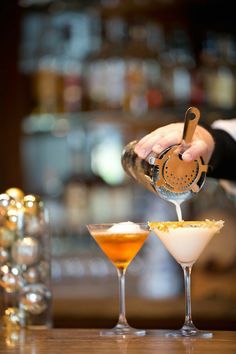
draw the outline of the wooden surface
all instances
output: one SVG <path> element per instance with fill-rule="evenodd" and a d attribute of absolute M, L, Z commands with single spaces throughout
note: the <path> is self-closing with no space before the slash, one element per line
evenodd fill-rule
<path fill-rule="evenodd" d="M 230 354 L 236 353 L 236 332 L 230 331 L 217 331 L 213 332 L 213 338 L 209 339 L 196 339 L 189 338 L 181 339 L 168 338 L 160 331 L 151 331 L 144 337 L 119 338 L 113 337 L 103 337 L 99 335 L 99 330 L 90 329 L 52 329 L 48 330 L 23 330 L 19 332 L 7 332 L 2 330 L 0 333 L 0 354 L 8 354 L 12 353 L 27 354 L 56 354 L 60 353 L 65 354 L 150 354 L 166 353 L 177 354 L 181 353 L 188 354 L 199 353 Z"/>

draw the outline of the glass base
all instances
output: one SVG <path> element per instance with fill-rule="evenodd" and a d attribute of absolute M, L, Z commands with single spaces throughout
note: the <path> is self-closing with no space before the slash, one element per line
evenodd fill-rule
<path fill-rule="evenodd" d="M 133 328 L 129 326 L 124 326 L 118 325 L 111 329 L 105 329 L 100 331 L 100 335 L 103 336 L 144 336 L 146 335 L 146 331 L 142 329 L 139 329 Z"/>
<path fill-rule="evenodd" d="M 213 336 L 212 332 L 202 331 L 195 328 L 184 328 L 184 327 L 178 330 L 171 330 L 165 334 L 165 336 L 170 337 L 177 337 L 175 338 L 182 337 L 186 337 L 205 338 L 212 338 Z"/>
<path fill-rule="evenodd" d="M 168 334 L 171 330 L 165 329 L 147 329 L 146 331 L 146 335 L 148 336 L 163 337 L 167 336 Z"/>

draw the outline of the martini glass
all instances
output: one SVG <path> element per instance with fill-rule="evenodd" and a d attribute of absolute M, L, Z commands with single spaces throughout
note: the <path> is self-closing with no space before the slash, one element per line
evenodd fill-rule
<path fill-rule="evenodd" d="M 150 229 L 154 231 L 159 238 L 170 253 L 181 266 L 184 273 L 185 295 L 185 320 L 181 330 L 173 330 L 165 334 L 168 336 L 181 337 L 199 337 L 208 338 L 212 337 L 212 333 L 198 330 L 193 323 L 191 311 L 191 273 L 192 267 L 199 257 L 204 249 L 216 233 L 218 233 L 223 226 L 223 221 L 213 221 L 207 220 L 203 221 L 194 221 L 160 222 L 149 222 Z"/>
<path fill-rule="evenodd" d="M 126 320 L 125 303 L 125 275 L 126 269 L 143 245 L 149 234 L 149 227 L 147 223 L 120 222 L 122 223 L 90 224 L 87 227 L 90 233 L 102 250 L 117 269 L 119 282 L 119 316 L 117 325 L 114 328 L 101 331 L 100 335 L 133 335 L 142 336 L 146 334 L 145 330 L 137 329 L 131 327 Z"/>

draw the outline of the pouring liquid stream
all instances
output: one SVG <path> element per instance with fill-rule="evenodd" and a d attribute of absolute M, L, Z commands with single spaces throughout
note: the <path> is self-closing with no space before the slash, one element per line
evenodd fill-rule
<path fill-rule="evenodd" d="M 177 215 L 178 221 L 183 221 L 182 214 L 181 206 L 181 202 L 177 202 L 176 200 L 168 200 L 175 205 Z"/>

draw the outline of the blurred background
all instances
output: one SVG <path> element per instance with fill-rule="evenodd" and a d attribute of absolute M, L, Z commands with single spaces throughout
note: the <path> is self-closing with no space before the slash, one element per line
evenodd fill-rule
<path fill-rule="evenodd" d="M 201 110 L 201 120 L 209 124 L 220 118 L 236 117 L 236 31 L 234 13 L 231 8 L 231 2 L 204 0 L 22 0 L 2 0 L 0 6 L 0 42 L 1 46 L 0 67 L 0 150 L 0 193 L 11 187 L 20 187 L 27 193 L 39 194 L 44 200 L 49 211 L 52 248 L 53 321 L 55 327 L 110 327 L 116 323 L 118 310 L 118 285 L 116 271 L 99 249 L 86 230 L 86 223 L 118 221 L 177 220 L 173 206 L 138 185 L 124 174 L 120 161 L 122 149 L 130 141 L 139 138 L 161 125 L 183 120 L 186 109 L 194 104 Z M 209 178 L 196 199 L 185 203 L 183 213 L 185 219 L 221 218 L 225 220 L 225 226 L 221 234 L 213 239 L 199 259 L 193 269 L 193 321 L 201 328 L 236 329 L 236 228 L 235 209 L 236 197 L 218 181 Z M 127 317 L 131 325 L 149 328 L 179 328 L 182 324 L 184 315 L 183 272 L 152 233 L 144 246 L 127 271 Z"/>

